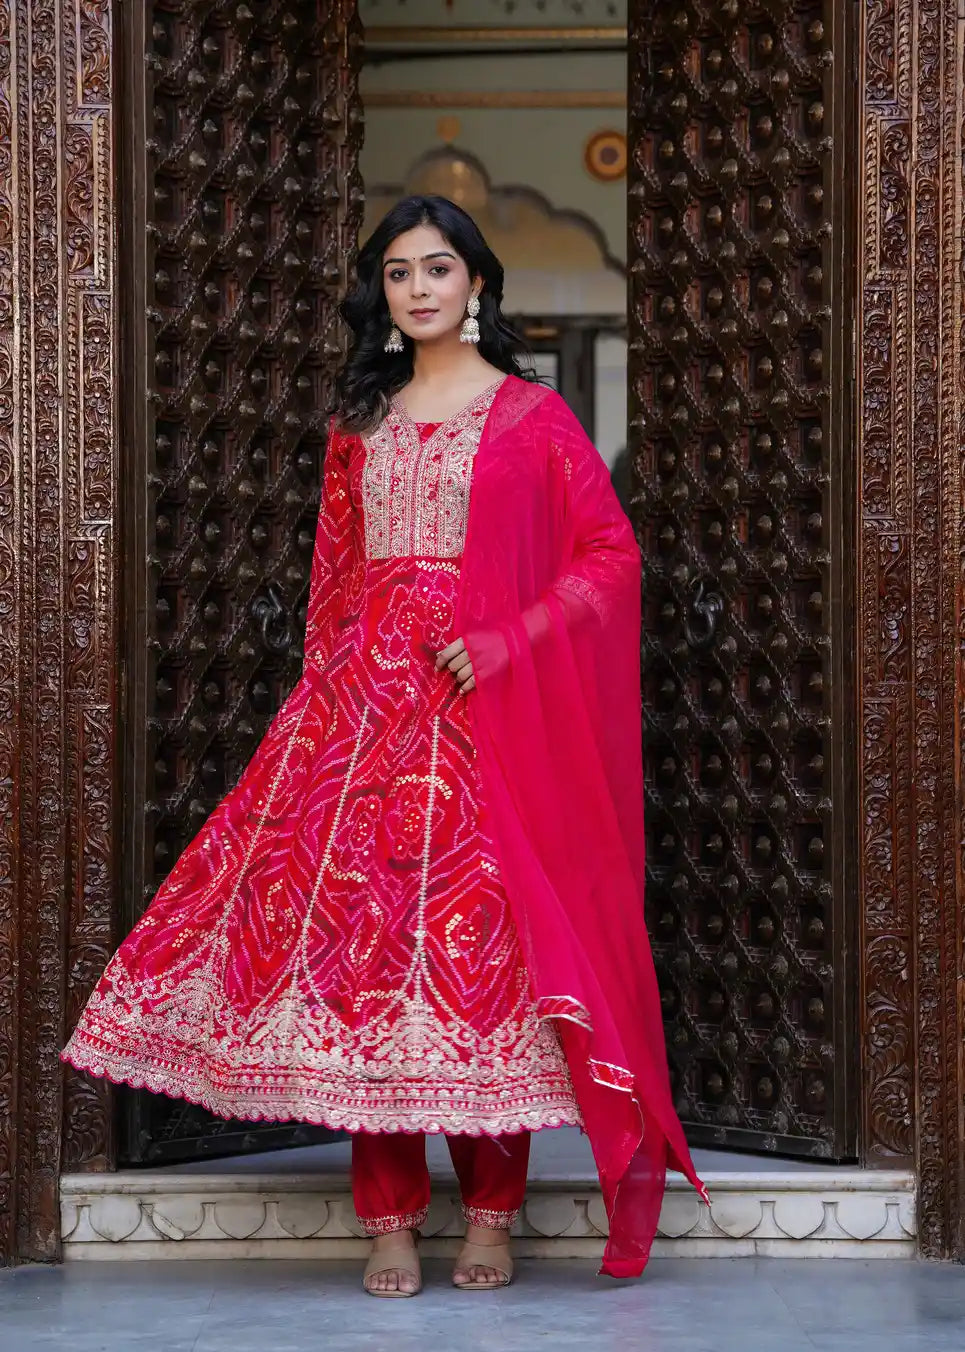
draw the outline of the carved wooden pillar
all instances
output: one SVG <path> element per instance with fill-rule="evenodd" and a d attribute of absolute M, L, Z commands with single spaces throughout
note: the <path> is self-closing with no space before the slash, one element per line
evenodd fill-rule
<path fill-rule="evenodd" d="M 863 176 L 860 194 L 859 584 L 860 618 L 858 653 L 861 700 L 864 1143 L 869 1162 L 913 1161 L 919 1173 L 919 1239 L 925 1255 L 965 1258 L 963 1203 L 963 1040 L 962 1005 L 963 899 L 961 861 L 963 816 L 960 714 L 962 695 L 962 503 L 961 280 L 957 264 L 962 232 L 962 54 L 958 9 L 953 0 L 886 0 L 860 8 Z"/>
<path fill-rule="evenodd" d="M 0 1259 L 49 1259 L 58 1253 L 57 1186 L 65 1105 L 72 1165 L 109 1162 L 112 1147 L 107 1096 L 73 1081 L 65 1101 L 58 1055 L 65 1027 L 64 995 L 104 962 L 110 943 L 114 896 L 112 763 L 116 685 L 114 367 L 113 339 L 112 57 L 110 0 L 3 0 L 0 4 Z"/>

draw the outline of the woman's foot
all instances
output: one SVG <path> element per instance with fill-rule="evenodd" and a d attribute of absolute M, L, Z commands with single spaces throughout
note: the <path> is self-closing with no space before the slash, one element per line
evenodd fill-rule
<path fill-rule="evenodd" d="M 388 1298 L 412 1297 L 422 1290 L 421 1269 L 416 1244 L 416 1236 L 412 1230 L 402 1230 L 374 1237 L 371 1255 L 365 1270 L 363 1285 L 366 1291 L 373 1296 Z"/>
<path fill-rule="evenodd" d="M 457 1288 L 465 1290 L 489 1290 L 509 1285 L 513 1275 L 513 1266 L 509 1251 L 510 1235 L 507 1229 L 488 1229 L 480 1226 L 468 1225 L 464 1246 L 457 1260 L 453 1275 L 453 1283 Z"/>

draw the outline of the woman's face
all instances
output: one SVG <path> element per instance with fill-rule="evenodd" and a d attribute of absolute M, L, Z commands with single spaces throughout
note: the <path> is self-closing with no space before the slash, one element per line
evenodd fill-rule
<path fill-rule="evenodd" d="M 470 278 L 467 266 L 435 226 L 422 224 L 398 236 L 386 250 L 383 260 L 383 285 L 392 321 L 405 334 L 417 341 L 438 341 L 460 327 L 465 317 L 467 303 L 471 295 L 479 292 L 478 279 Z"/>

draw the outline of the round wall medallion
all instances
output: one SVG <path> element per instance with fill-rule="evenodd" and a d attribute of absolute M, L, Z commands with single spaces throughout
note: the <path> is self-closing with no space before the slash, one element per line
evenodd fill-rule
<path fill-rule="evenodd" d="M 627 164 L 627 146 L 625 133 L 614 130 L 606 130 L 595 133 L 588 139 L 584 153 L 584 160 L 587 171 L 595 178 L 602 181 L 613 181 L 621 178 L 625 175 Z"/>

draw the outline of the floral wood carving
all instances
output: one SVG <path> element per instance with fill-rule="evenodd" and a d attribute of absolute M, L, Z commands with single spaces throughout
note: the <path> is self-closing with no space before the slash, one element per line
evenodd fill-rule
<path fill-rule="evenodd" d="M 110 1095 L 71 1074 L 65 1079 L 58 1059 L 66 1022 L 110 952 L 114 899 L 116 620 L 114 557 L 116 494 L 113 448 L 113 339 L 111 32 L 108 0 L 20 0 L 14 15 L 9 1 L 0 5 L 0 796 L 0 987 L 0 1259 L 51 1259 L 59 1253 L 57 1190 L 60 1168 L 105 1167 L 112 1154 Z M 11 265 L 14 239 L 19 250 L 16 276 Z"/>
<path fill-rule="evenodd" d="M 122 821 L 117 810 L 122 757 L 118 743 L 119 630 L 118 464 L 139 466 L 137 491 L 147 491 L 143 457 L 117 457 L 115 358 L 118 311 L 115 246 L 122 207 L 116 192 L 113 128 L 130 124 L 111 104 L 119 61 L 129 62 L 122 87 L 143 92 L 144 48 L 115 47 L 111 0 L 0 0 L 0 1262 L 58 1257 L 57 1187 L 60 1170 L 104 1169 L 114 1162 L 113 1107 L 108 1086 L 63 1070 L 57 1057 L 67 1031 L 108 957 L 120 918 Z M 286 32 L 302 26 L 328 83 L 312 96 L 325 143 L 319 164 L 305 166 L 309 217 L 322 191 L 324 256 L 308 260 L 333 295 L 344 281 L 362 211 L 357 156 L 361 133 L 356 81 L 361 32 L 352 0 L 342 0 L 312 27 L 318 8 L 307 0 L 269 6 Z M 158 3 L 173 23 L 189 12 L 223 34 L 227 20 L 244 25 L 247 8 L 220 0 L 197 4 Z M 338 347 L 333 303 L 299 321 L 316 320 L 309 339 L 324 379 L 330 382 Z M 326 400 L 321 396 L 309 415 L 320 420 Z M 333 206 L 328 188 L 335 179 L 342 195 Z M 303 84 L 308 65 L 291 76 Z"/>
<path fill-rule="evenodd" d="M 19 704 L 19 679 L 15 561 L 17 556 L 14 484 L 15 480 L 13 277 L 14 228 L 12 143 L 13 113 L 11 105 L 11 16 L 9 2 L 0 3 L 0 984 L 0 1252 L 0 1263 L 14 1254 L 14 1160 L 16 1124 L 14 1112 L 16 1033 L 13 1004 L 17 991 L 13 975 L 18 968 L 15 896 L 15 836 L 12 830 L 18 745 L 16 712 Z"/>
<path fill-rule="evenodd" d="M 958 62 L 956 5 L 940 0 L 880 0 L 861 7 L 863 181 L 859 196 L 860 284 L 859 329 L 863 374 L 859 403 L 859 540 L 862 864 L 863 1148 L 869 1163 L 918 1162 L 920 1245 L 926 1255 L 965 1257 L 965 1226 L 961 1214 L 963 1169 L 963 1033 L 959 986 L 963 914 L 958 853 L 962 836 L 960 705 L 962 699 L 960 461 L 963 436 L 961 385 L 961 289 L 955 261 L 959 253 L 963 185 L 961 160 L 962 74 Z"/>

